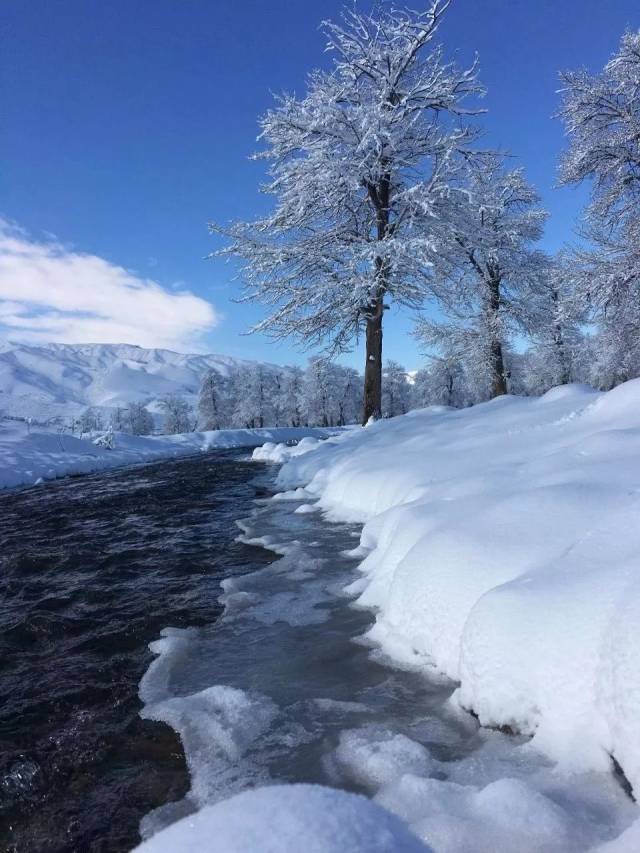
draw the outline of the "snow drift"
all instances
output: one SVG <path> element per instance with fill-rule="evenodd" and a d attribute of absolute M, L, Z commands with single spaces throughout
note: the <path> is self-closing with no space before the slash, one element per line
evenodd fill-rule
<path fill-rule="evenodd" d="M 616 758 L 637 794 L 640 790 L 640 394 L 640 379 L 603 394 L 577 385 L 556 388 L 539 399 L 504 397 L 463 411 L 433 407 L 336 436 L 319 445 L 310 442 L 294 454 L 281 447 L 261 451 L 261 457 L 284 463 L 277 480 L 282 489 L 304 488 L 332 518 L 364 522 L 360 548 L 362 576 L 352 584 L 360 605 L 375 609 L 377 619 L 367 639 L 404 666 L 432 667 L 461 683 L 452 701 L 476 714 L 485 726 L 505 726 L 532 736 L 533 743 L 568 771 L 607 771 Z"/>

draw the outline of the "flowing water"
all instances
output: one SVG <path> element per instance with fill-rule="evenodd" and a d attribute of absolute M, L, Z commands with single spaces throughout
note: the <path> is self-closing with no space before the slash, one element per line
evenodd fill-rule
<path fill-rule="evenodd" d="M 273 557 L 264 551 L 236 543 L 235 519 L 246 513 L 257 491 L 251 482 L 257 467 L 236 451 L 143 466 L 113 473 L 67 480 L 0 496 L 0 850 L 41 853 L 129 850 L 139 838 L 138 825 L 143 814 L 168 800 L 182 797 L 189 786 L 181 744 L 171 729 L 139 718 L 138 684 L 152 658 L 147 645 L 169 624 L 179 627 L 212 623 L 223 610 L 218 602 L 220 580 L 234 573 L 267 565 Z"/>
<path fill-rule="evenodd" d="M 359 543 L 357 527 L 330 523 L 299 495 L 272 497 L 274 470 L 233 451 L 50 485 L 0 497 L 2 606 L 0 610 L 1 680 L 0 848 L 14 851 L 126 851 L 165 825 L 186 814 L 259 783 L 314 782 L 372 794 L 404 775 L 456 783 L 445 789 L 456 798 L 505 776 L 533 780 L 570 814 L 578 814 L 591 839 L 612 835 L 616 809 L 628 821 L 621 791 L 600 779 L 559 787 L 552 768 L 521 739 L 485 730 L 447 701 L 455 685 L 426 673 L 393 668 L 362 641 L 373 614 L 356 608 L 343 590 L 357 576 L 355 559 L 347 553 Z"/>

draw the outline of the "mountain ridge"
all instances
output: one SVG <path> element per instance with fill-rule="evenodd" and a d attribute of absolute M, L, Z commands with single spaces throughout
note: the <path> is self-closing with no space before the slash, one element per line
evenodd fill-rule
<path fill-rule="evenodd" d="M 170 393 L 185 397 L 192 406 L 196 401 L 202 376 L 211 369 L 225 376 L 235 367 L 247 366 L 258 362 L 212 353 L 180 353 L 160 348 L 146 348 L 130 344 L 71 344 L 53 343 L 36 345 L 0 342 L 0 416 L 31 418 L 40 422 L 75 416 L 90 406 L 105 410 L 125 407 L 133 402 L 142 402 L 152 411 L 157 411 L 159 399 Z M 265 364 L 269 368 L 276 369 L 275 365 Z"/>

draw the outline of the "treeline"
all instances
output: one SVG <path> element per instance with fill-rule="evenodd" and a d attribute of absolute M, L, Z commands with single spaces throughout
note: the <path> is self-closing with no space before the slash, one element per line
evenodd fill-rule
<path fill-rule="evenodd" d="M 247 428 L 274 426 L 341 426 L 353 423 L 359 419 L 362 402 L 361 391 L 361 378 L 356 370 L 320 359 L 312 359 L 305 370 L 296 366 L 277 368 L 269 365 L 253 364 L 234 369 L 226 376 L 212 370 L 204 376 L 199 396 L 196 421 L 198 429 Z"/>
<path fill-rule="evenodd" d="M 233 368 L 225 375 L 212 370 L 203 376 L 196 406 L 180 395 L 171 393 L 158 401 L 156 418 L 141 401 L 108 411 L 91 406 L 64 428 L 80 434 L 106 429 L 137 435 L 185 433 L 196 430 L 285 426 L 342 426 L 359 423 L 362 407 L 362 376 L 354 369 L 321 359 L 311 359 L 307 367 L 252 364 Z M 568 382 L 583 382 L 602 389 L 613 387 L 619 361 L 611 349 L 611 339 L 605 332 L 589 333 L 563 319 L 560 333 L 541 338 L 522 353 L 507 346 L 504 350 L 504 371 L 509 393 L 529 396 L 540 395 L 556 385 Z M 427 365 L 415 371 L 393 360 L 386 361 L 382 373 L 381 417 L 388 418 L 431 405 L 444 405 L 461 408 L 492 398 L 490 376 L 475 347 L 466 340 L 457 351 L 452 346 L 446 355 L 430 353 Z"/>

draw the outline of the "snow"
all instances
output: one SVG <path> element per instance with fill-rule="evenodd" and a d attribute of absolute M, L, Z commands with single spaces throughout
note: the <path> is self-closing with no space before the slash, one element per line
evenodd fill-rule
<path fill-rule="evenodd" d="M 216 685 L 185 697 L 174 697 L 151 704 L 141 712 L 144 718 L 165 722 L 179 733 L 187 756 L 197 756 L 197 760 L 189 761 L 191 783 L 190 797 L 195 803 L 202 805 L 214 799 L 222 790 L 226 796 L 245 782 L 248 775 L 254 780 L 266 781 L 266 776 L 253 766 L 246 754 L 251 745 L 266 732 L 278 713 L 277 706 L 266 697 L 254 695 L 223 685 Z M 165 653 L 173 638 L 169 636 L 152 645 L 155 652 Z M 144 690 L 141 695 L 146 698 Z"/>
<path fill-rule="evenodd" d="M 330 758 L 340 773 L 352 782 L 374 792 L 382 785 L 395 781 L 408 773 L 429 774 L 432 765 L 427 748 L 402 734 L 386 731 L 379 731 L 374 727 L 364 727 L 359 729 L 342 731 L 340 735 L 339 744 Z"/>
<path fill-rule="evenodd" d="M 177 394 L 195 405 L 202 377 L 210 368 L 226 377 L 233 368 L 251 363 L 221 355 L 183 354 L 161 349 L 148 349 L 128 344 L 52 344 L 36 346 L 0 342 L 0 412 L 13 417 L 26 418 L 31 417 L 40 422 L 56 417 L 78 416 L 88 406 L 110 409 L 127 406 L 133 402 L 140 402 L 155 410 L 159 399 L 170 394 Z"/>
<path fill-rule="evenodd" d="M 400 820 L 376 804 L 361 796 L 315 785 L 300 784 L 284 786 L 275 785 L 247 791 L 202 810 L 173 824 L 136 848 L 137 853 L 254 853 L 372 853 L 425 853 L 429 849 L 414 836 Z"/>
<path fill-rule="evenodd" d="M 300 489 L 333 519 L 364 523 L 358 555 L 364 558 L 349 592 L 358 594 L 357 604 L 374 610 L 376 620 L 365 641 L 403 666 L 439 672 L 461 684 L 451 700 L 457 707 L 475 712 L 484 726 L 505 727 L 532 737 L 531 746 L 556 763 L 559 774 L 609 772 L 613 755 L 636 792 L 640 792 L 640 584 L 640 379 L 601 394 L 577 385 L 554 389 L 540 399 L 505 397 L 461 411 L 434 407 L 344 433 L 296 455 L 280 447 L 262 452 L 277 461 L 286 459 L 277 480 L 283 490 Z M 502 788 L 463 794 L 475 820 L 497 819 L 495 798 L 507 791 L 509 803 L 529 803 L 534 814 L 542 808 L 538 841 L 515 849 L 561 849 L 544 841 L 547 825 L 551 836 L 563 837 L 553 809 L 520 788 Z M 385 757 L 362 758 L 362 744 L 347 737 L 339 749 L 355 757 L 353 773 L 363 784 Z M 465 845 L 442 841 L 435 849 L 464 850 Z M 513 822 L 529 806 L 513 806 Z M 402 800 L 389 791 L 385 796 L 399 808 Z M 521 833 L 524 840 L 530 831 L 523 816 Z M 511 819 L 512 805 L 508 805 L 503 820 Z"/>
<path fill-rule="evenodd" d="M 322 428 L 291 428 L 233 429 L 162 436 L 135 436 L 118 433 L 114 435 L 114 449 L 96 445 L 90 438 L 79 438 L 68 434 L 39 431 L 33 428 L 30 433 L 25 423 L 0 419 L 0 489 L 33 485 L 60 477 L 97 472 L 145 462 L 237 447 L 256 447 L 265 442 L 308 440 L 316 441 L 336 431 Z"/>

